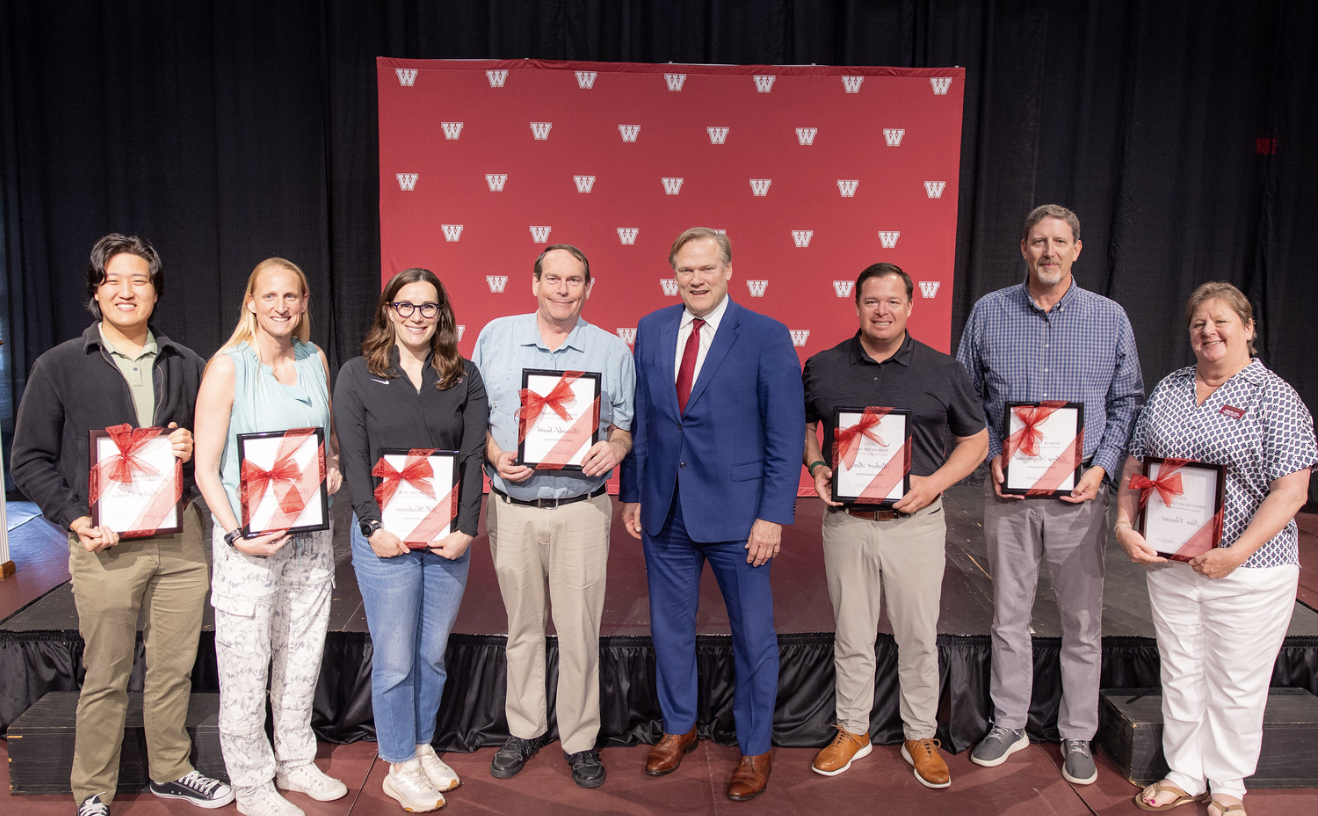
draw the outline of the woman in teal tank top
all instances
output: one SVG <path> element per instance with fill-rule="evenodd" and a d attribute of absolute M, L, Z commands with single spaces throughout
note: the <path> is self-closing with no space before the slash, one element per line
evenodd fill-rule
<path fill-rule="evenodd" d="M 238 325 L 228 342 L 211 358 L 199 390 L 196 418 L 196 481 L 214 517 L 212 587 L 220 693 L 219 731 L 225 761 L 240 813 L 300 814 L 276 789 L 294 790 L 325 802 L 346 795 L 347 787 L 315 766 L 316 739 L 309 723 L 328 621 L 334 564 L 331 530 L 290 535 L 278 532 L 249 539 L 242 538 L 237 435 L 317 426 L 327 433 L 327 493 L 334 494 L 340 485 L 337 443 L 332 427 L 327 365 L 323 352 L 309 342 L 308 287 L 304 273 L 293 263 L 274 257 L 259 264 L 249 278 Z M 264 732 L 267 679 L 275 726 L 276 754 Z"/>

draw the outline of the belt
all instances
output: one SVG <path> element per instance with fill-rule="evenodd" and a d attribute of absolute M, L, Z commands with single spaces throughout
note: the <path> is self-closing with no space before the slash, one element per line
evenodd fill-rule
<path fill-rule="evenodd" d="M 907 516 L 910 514 L 901 513 L 895 510 L 861 510 L 850 507 L 843 508 L 829 508 L 833 512 L 844 512 L 849 515 L 857 518 L 874 521 L 879 521 L 894 520 L 898 518 Z"/>
<path fill-rule="evenodd" d="M 512 497 L 492 486 L 490 491 L 506 502 L 520 506 L 527 506 L 541 508 L 553 508 L 594 498 L 606 494 L 607 490 L 607 483 L 593 492 L 572 497 L 530 500 L 521 500 Z"/>

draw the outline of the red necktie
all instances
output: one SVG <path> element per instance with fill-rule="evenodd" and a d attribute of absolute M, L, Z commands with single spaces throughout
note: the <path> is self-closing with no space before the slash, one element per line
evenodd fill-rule
<path fill-rule="evenodd" d="M 696 318 L 693 322 L 691 332 L 684 348 L 683 355 L 676 381 L 676 388 L 679 407 L 679 414 L 684 413 L 690 394 L 693 383 L 700 342 L 699 333 L 705 323 L 704 319 Z"/>

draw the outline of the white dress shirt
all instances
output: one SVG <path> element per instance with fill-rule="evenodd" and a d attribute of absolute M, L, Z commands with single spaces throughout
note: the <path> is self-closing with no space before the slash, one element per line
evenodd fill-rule
<path fill-rule="evenodd" d="M 706 324 L 700 330 L 698 351 L 692 381 L 693 388 L 699 377 L 700 372 L 719 325 L 728 305 L 729 299 L 726 293 L 719 304 L 709 313 L 702 318 Z M 675 359 L 675 382 L 680 371 L 683 354 L 696 317 L 689 309 L 684 309 L 677 337 L 677 345 Z"/>

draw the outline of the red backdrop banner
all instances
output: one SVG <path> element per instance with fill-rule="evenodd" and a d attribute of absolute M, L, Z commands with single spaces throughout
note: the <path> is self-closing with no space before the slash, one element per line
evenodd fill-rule
<path fill-rule="evenodd" d="M 480 330 L 492 318 L 535 310 L 530 290 L 533 260 L 549 243 L 574 243 L 590 258 L 594 286 L 583 317 L 631 342 L 639 317 L 679 301 L 667 256 L 673 238 L 690 226 L 724 229 L 733 245 L 732 298 L 789 326 L 802 361 L 856 332 L 852 285 L 861 269 L 880 260 L 899 264 L 916 282 L 911 335 L 942 351 L 949 351 L 964 75 L 961 68 L 909 69 L 864 67 L 663 65 L 624 63 L 420 60 L 378 58 L 381 264 L 383 281 L 402 269 L 422 265 L 437 273 L 450 293 L 462 332 L 459 348 L 468 357 Z"/>

